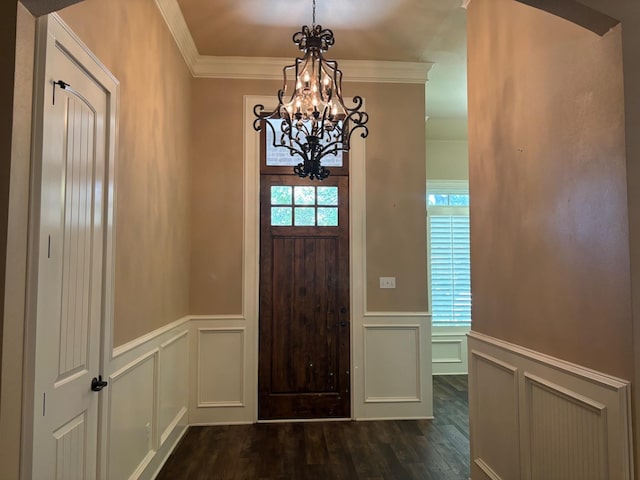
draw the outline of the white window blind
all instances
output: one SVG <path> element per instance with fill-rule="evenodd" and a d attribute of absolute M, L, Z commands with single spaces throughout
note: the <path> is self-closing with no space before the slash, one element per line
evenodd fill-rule
<path fill-rule="evenodd" d="M 445 185 L 428 186 L 428 212 L 431 307 L 433 325 L 450 326 L 468 326 L 471 322 L 470 254 L 469 241 L 469 219 L 468 212 L 469 198 L 466 186 L 455 186 L 450 184 Z"/>

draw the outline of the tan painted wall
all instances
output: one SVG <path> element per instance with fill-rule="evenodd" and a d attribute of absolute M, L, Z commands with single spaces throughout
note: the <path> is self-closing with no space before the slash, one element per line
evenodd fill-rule
<path fill-rule="evenodd" d="M 0 288 L 4 301 L 4 322 L 0 338 L 2 343 L 0 366 L 2 370 L 0 388 L 0 479 L 17 479 L 19 474 L 22 397 L 22 373 L 25 285 L 27 245 L 27 227 L 29 196 L 32 83 L 35 30 L 35 20 L 22 5 L 18 3 L 17 18 L 11 18 L 15 29 L 15 86 L 13 106 L 13 126 L 8 132 L 12 134 L 11 155 L 3 158 L 10 160 L 11 170 L 10 175 L 1 178 L 11 181 L 9 201 L 8 231 L 6 248 L 6 288 Z M 5 251 L 0 245 L 0 251 L 3 256 Z"/>
<path fill-rule="evenodd" d="M 156 5 L 153 0 L 117 0 L 106 2 L 99 0 L 87 0 L 61 11 L 61 16 L 120 81 L 120 119 L 117 182 L 115 293 L 114 346 L 120 345 L 188 314 L 189 260 L 189 140 L 191 81 L 190 74 Z"/>
<path fill-rule="evenodd" d="M 370 134 L 366 144 L 366 208 L 367 310 L 385 312 L 423 312 L 427 310 L 426 208 L 425 161 L 424 96 L 425 90 L 423 85 L 365 84 L 351 87 L 365 98 L 370 116 Z M 380 276 L 396 277 L 396 289 L 379 289 Z"/>
<path fill-rule="evenodd" d="M 346 96 L 360 94 L 366 99 L 366 111 L 371 115 L 370 136 L 366 143 L 367 165 L 367 260 L 369 309 L 384 311 L 426 311 L 426 278 L 424 198 L 424 110 L 424 88 L 420 86 L 349 84 L 344 87 Z M 191 236 L 192 240 L 190 314 L 239 314 L 242 310 L 242 229 L 243 95 L 275 95 L 281 83 L 272 81 L 243 81 L 195 79 L 192 101 L 192 135 L 193 155 Z M 398 287 L 395 291 L 379 291 L 378 276 L 396 276 Z"/>
<path fill-rule="evenodd" d="M 191 202 L 191 248 L 190 313 L 197 315 L 226 314 L 240 314 L 242 309 L 243 193 L 243 133 L 244 95 L 273 95 L 281 85 L 275 82 L 195 79 L 193 87 L 191 133 L 192 151 Z"/>
<path fill-rule="evenodd" d="M 627 379 L 633 377 L 633 356 L 625 152 L 625 128 L 620 26 L 602 38 L 569 22 L 509 0 L 474 0 L 468 12 L 470 192 L 473 198 L 471 208 L 473 311 L 474 330 Z"/>

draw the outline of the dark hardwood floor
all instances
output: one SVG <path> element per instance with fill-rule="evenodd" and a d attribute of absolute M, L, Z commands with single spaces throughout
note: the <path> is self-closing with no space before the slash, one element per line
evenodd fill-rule
<path fill-rule="evenodd" d="M 392 480 L 415 479 L 440 480 L 467 480 L 469 476 L 469 445 L 467 383 L 467 376 L 434 376 L 434 420 L 423 420 L 260 424 L 236 426 L 191 427 L 167 462 L 157 478 L 161 480 L 195 479 L 236 480 L 270 479 L 297 480 L 311 479 L 324 480 Z"/>

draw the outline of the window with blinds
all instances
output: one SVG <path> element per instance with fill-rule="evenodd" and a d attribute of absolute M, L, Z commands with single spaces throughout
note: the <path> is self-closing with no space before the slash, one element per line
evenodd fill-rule
<path fill-rule="evenodd" d="M 467 184 L 455 182 L 429 182 L 427 193 L 427 209 L 429 237 L 429 252 L 432 325 L 449 326 L 469 326 L 471 322 L 470 254 L 469 231 L 469 197 Z"/>

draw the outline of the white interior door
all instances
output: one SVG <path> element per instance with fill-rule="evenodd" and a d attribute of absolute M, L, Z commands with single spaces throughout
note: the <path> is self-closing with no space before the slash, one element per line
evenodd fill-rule
<path fill-rule="evenodd" d="M 108 122 L 107 112 L 108 94 L 56 40 L 54 33 L 48 32 L 44 94 L 43 137 L 40 195 L 40 214 L 37 253 L 37 284 L 34 422 L 32 477 L 36 479 L 87 479 L 96 477 L 98 430 L 98 404 L 100 393 L 91 389 L 92 378 L 100 374 L 100 355 L 103 315 L 103 285 L 106 191 L 105 187 Z"/>

